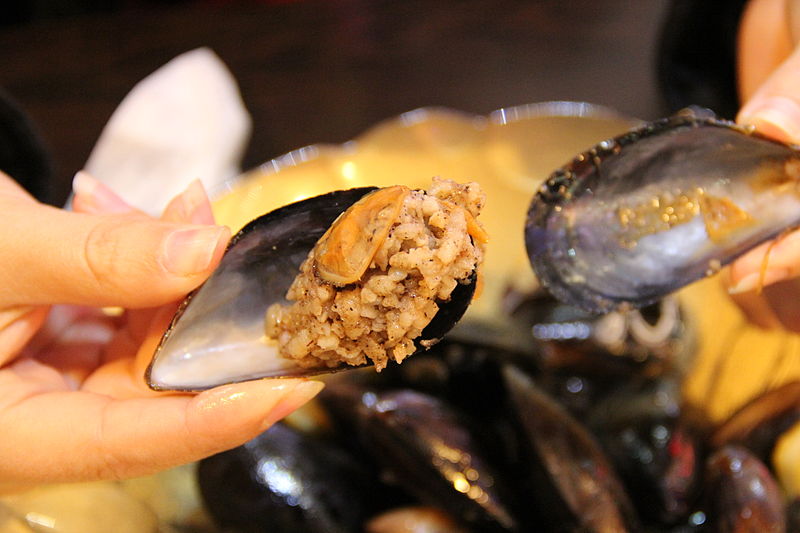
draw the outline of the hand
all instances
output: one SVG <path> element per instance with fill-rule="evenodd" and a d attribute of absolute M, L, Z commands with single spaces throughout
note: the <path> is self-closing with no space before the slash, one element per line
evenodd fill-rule
<path fill-rule="evenodd" d="M 0 491 L 11 491 L 42 483 L 135 477 L 192 461 L 244 443 L 314 396 L 323 386 L 319 382 L 300 380 L 264 380 L 219 387 L 196 395 L 156 393 L 144 386 L 143 372 L 175 308 L 173 303 L 202 282 L 218 263 L 230 234 L 227 228 L 214 226 L 208 199 L 198 181 L 169 204 L 160 222 L 134 210 L 99 183 L 83 174 L 76 177 L 74 211 L 70 212 L 39 204 L 4 174 L 0 173 L 0 249 L 4 250 L 0 268 L 0 433 Z M 115 317 L 102 312 L 102 305 L 133 309 Z"/>
<path fill-rule="evenodd" d="M 751 0 L 746 8 L 740 28 L 738 73 L 740 95 L 745 103 L 736 119 L 740 123 L 754 125 L 759 132 L 785 142 L 800 144 L 800 48 L 794 46 L 789 21 L 786 0 Z M 774 243 L 767 243 L 746 254 L 733 263 L 726 273 L 726 280 L 733 298 L 753 323 L 766 328 L 782 327 L 800 333 L 800 232 L 795 231 L 779 237 Z"/>

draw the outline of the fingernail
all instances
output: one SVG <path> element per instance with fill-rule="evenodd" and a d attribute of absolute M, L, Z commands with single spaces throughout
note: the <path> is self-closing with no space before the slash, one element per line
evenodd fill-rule
<path fill-rule="evenodd" d="M 204 187 L 200 180 L 194 180 L 189 185 L 178 197 L 179 208 L 181 220 L 191 223 L 198 224 L 206 224 L 213 223 L 213 216 L 210 203 Z"/>
<path fill-rule="evenodd" d="M 728 289 L 728 294 L 740 294 L 761 288 L 783 280 L 789 278 L 789 273 L 785 269 L 777 268 L 772 268 L 766 270 L 763 274 L 760 272 L 754 272 L 745 276 L 734 285 Z"/>
<path fill-rule="evenodd" d="M 207 270 L 214 261 L 221 257 L 230 234 L 228 228 L 223 226 L 213 226 L 197 228 L 176 230 L 167 236 L 162 253 L 162 264 L 167 271 L 183 276 L 196 274 Z"/>
<path fill-rule="evenodd" d="M 787 142 L 800 143 L 800 104 L 791 98 L 780 96 L 773 96 L 768 98 L 752 100 L 742 108 L 737 119 L 740 123 L 753 125 L 762 134 Z"/>
<path fill-rule="evenodd" d="M 86 172 L 81 170 L 75 174 L 72 184 L 73 191 L 78 202 L 81 206 L 81 211 L 96 213 L 104 213 L 108 214 L 115 213 L 127 213 L 134 209 L 129 205 L 104 184 L 94 178 Z"/>
<path fill-rule="evenodd" d="M 189 186 L 185 192 L 185 200 L 187 204 L 187 212 L 190 222 L 200 224 L 207 224 L 214 221 L 208 196 L 202 183 L 200 180 L 194 180 Z"/>
<path fill-rule="evenodd" d="M 0 331 L 4 329 L 23 316 L 38 308 L 31 306 L 19 306 L 5 309 L 6 310 L 0 310 Z"/>
<path fill-rule="evenodd" d="M 315 397 L 324 387 L 324 382 L 310 380 L 301 382 L 293 388 L 272 408 L 262 424 L 262 430 L 265 430 L 278 421 L 284 418 Z"/>

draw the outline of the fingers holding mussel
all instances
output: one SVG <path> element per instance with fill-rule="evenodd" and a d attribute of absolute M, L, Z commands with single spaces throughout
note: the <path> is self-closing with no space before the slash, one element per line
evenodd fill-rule
<path fill-rule="evenodd" d="M 449 180 L 436 179 L 426 192 L 401 186 L 378 189 L 366 188 L 338 191 L 292 204 L 255 219 L 234 236 L 221 263 L 206 283 L 186 298 L 163 337 L 146 375 L 152 388 L 174 390 L 199 390 L 226 383 L 258 378 L 307 375 L 373 364 L 378 370 L 436 343 L 463 315 L 474 295 L 487 236 L 476 219 L 484 203 L 484 195 L 476 183 L 461 185 Z"/>
<path fill-rule="evenodd" d="M 757 135 L 749 129 L 715 118 L 709 114 L 690 110 L 670 118 L 657 121 L 613 139 L 607 140 L 582 154 L 548 178 L 531 203 L 525 229 L 525 240 L 530 261 L 539 279 L 557 298 L 595 312 L 647 305 L 688 284 L 713 273 L 753 247 L 800 223 L 800 197 L 797 193 L 800 174 L 800 153 L 793 147 Z"/>

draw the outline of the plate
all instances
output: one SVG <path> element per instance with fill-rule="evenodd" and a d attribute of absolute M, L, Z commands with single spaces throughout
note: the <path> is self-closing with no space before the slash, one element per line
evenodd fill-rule
<path fill-rule="evenodd" d="M 524 249 L 523 228 L 528 206 L 539 185 L 552 171 L 570 160 L 574 155 L 598 142 L 627 130 L 638 122 L 601 106 L 574 102 L 548 102 L 498 110 L 486 116 L 477 116 L 442 108 L 424 108 L 411 111 L 377 125 L 350 142 L 339 145 L 317 145 L 301 148 L 266 163 L 225 185 L 224 190 L 216 191 L 215 213 L 219 221 L 237 230 L 250 220 L 279 206 L 334 190 L 371 185 L 382 187 L 399 184 L 426 188 L 434 175 L 461 182 L 477 181 L 487 194 L 487 205 L 480 217 L 490 236 L 485 263 L 486 282 L 483 294 L 471 307 L 467 316 L 492 321 L 507 284 L 528 288 L 536 283 Z"/>

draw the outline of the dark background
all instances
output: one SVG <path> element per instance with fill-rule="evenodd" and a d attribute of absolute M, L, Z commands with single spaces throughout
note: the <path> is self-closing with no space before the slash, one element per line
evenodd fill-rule
<path fill-rule="evenodd" d="M 73 173 L 82 167 L 110 114 L 135 83 L 177 55 L 198 46 L 210 46 L 233 71 L 253 120 L 253 136 L 243 164 L 248 168 L 290 150 L 316 142 L 345 142 L 379 121 L 421 106 L 444 106 L 479 114 L 514 105 L 547 100 L 582 100 L 606 105 L 633 116 L 648 120 L 673 111 L 687 99 L 724 107 L 711 89 L 691 92 L 699 75 L 690 63 L 729 65 L 719 52 L 697 43 L 697 20 L 720 20 L 720 13 L 733 12 L 742 1 L 720 2 L 713 17 L 697 19 L 692 11 L 715 2 L 652 0 L 540 0 L 523 2 L 506 0 L 328 0 L 304 0 L 276 2 L 77 2 L 40 0 L 14 3 L 5 11 L 0 32 L 0 85 L 31 119 L 51 158 L 45 187 L 37 195 L 58 205 L 67 197 Z M 730 43 L 709 33 L 707 41 Z"/>

